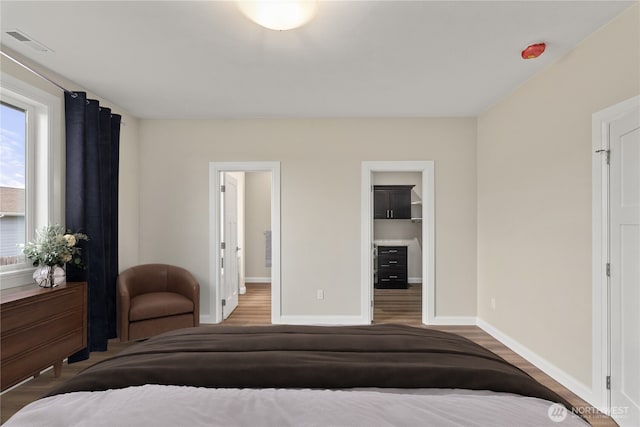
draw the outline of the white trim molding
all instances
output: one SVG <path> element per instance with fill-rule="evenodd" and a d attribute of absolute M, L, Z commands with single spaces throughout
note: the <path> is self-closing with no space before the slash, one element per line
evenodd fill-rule
<path fill-rule="evenodd" d="M 436 303 L 435 298 L 435 205 L 434 161 L 363 161 L 361 168 L 361 316 L 367 323 L 371 323 L 373 317 L 372 306 L 373 291 L 372 262 L 373 226 L 373 210 L 372 173 L 377 172 L 418 172 L 422 174 L 422 210 L 423 214 L 422 227 L 422 308 L 422 321 L 426 324 L 431 324 L 435 322 Z"/>
<path fill-rule="evenodd" d="M 35 230 L 49 224 L 64 224 L 63 200 L 64 174 L 64 151 L 62 121 L 63 123 L 63 106 L 61 98 L 42 90 L 6 73 L 0 73 L 0 98 L 10 104 L 24 108 L 28 115 L 27 140 L 29 154 L 26 159 L 27 179 L 26 210 L 25 225 L 27 242 L 35 237 Z M 0 288 L 3 289 L 33 283 L 32 275 L 34 270 L 28 260 L 24 264 L 0 267 Z"/>
<path fill-rule="evenodd" d="M 518 354 L 564 386 L 586 401 L 592 404 L 593 398 L 594 397 L 590 387 L 581 382 L 541 356 L 482 319 L 478 318 L 476 325 L 516 353 Z"/>
<path fill-rule="evenodd" d="M 271 317 L 272 323 L 280 323 L 281 309 L 281 241 L 280 225 L 281 221 L 280 189 L 280 162 L 209 162 L 209 241 L 210 271 L 209 278 L 211 319 L 213 324 L 222 322 L 221 269 L 221 254 L 220 250 L 221 234 L 219 217 L 220 207 L 219 193 L 221 172 L 271 172 L 271 199 L 272 263 L 270 281 L 272 285 L 271 290 Z"/>
<path fill-rule="evenodd" d="M 337 315 L 281 315 L 278 323 L 284 324 L 301 325 L 365 325 L 370 323 L 365 317 L 361 316 Z"/>
<path fill-rule="evenodd" d="M 439 325 L 462 326 L 477 325 L 478 319 L 474 316 L 435 316 L 431 321 L 430 325 Z"/>
<path fill-rule="evenodd" d="M 372 323 L 363 316 L 341 315 L 281 315 L 279 323 L 286 324 L 309 325 L 366 325 Z M 473 326 L 477 325 L 478 319 L 473 316 L 436 316 L 430 325 L 453 326 Z"/>
<path fill-rule="evenodd" d="M 212 324 L 216 323 L 214 317 L 210 315 L 200 315 L 200 325 Z"/>
<path fill-rule="evenodd" d="M 271 284 L 272 279 L 271 276 L 267 276 L 269 277 L 245 277 L 245 283 L 252 283 L 267 284 Z"/>

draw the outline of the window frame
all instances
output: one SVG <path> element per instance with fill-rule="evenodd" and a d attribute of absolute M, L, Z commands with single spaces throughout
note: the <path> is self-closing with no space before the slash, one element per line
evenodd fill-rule
<path fill-rule="evenodd" d="M 25 163 L 26 168 L 25 197 L 25 228 L 27 241 L 35 239 L 35 230 L 49 224 L 63 223 L 63 203 L 64 159 L 62 115 L 62 99 L 50 93 L 5 73 L 0 73 L 0 98 L 3 102 L 27 110 L 26 145 L 27 143 Z M 33 283 L 32 274 L 35 269 L 27 259 L 24 263 L 0 267 L 0 290 Z"/>

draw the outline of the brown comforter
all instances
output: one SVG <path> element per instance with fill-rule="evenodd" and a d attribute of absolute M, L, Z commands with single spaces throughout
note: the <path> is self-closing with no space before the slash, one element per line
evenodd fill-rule
<path fill-rule="evenodd" d="M 536 381 L 527 374 L 491 352 L 462 337 L 440 331 L 397 325 L 345 326 L 333 327 L 276 325 L 251 327 L 205 326 L 167 333 L 133 346 L 110 359 L 97 363 L 52 391 L 49 395 L 78 391 L 95 391 L 147 384 L 184 385 L 203 387 L 266 388 L 343 388 L 366 387 L 403 388 L 455 388 L 506 392 L 541 398 L 570 406 L 562 398 Z"/>

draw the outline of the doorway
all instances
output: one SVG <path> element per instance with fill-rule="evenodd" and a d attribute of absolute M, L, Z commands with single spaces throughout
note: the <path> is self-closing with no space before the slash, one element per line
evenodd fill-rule
<path fill-rule="evenodd" d="M 640 425 L 640 314 L 637 309 L 640 299 L 640 96 L 594 114 L 593 120 L 593 241 L 593 391 L 596 402 L 622 427 Z"/>
<path fill-rule="evenodd" d="M 373 186 L 375 182 L 374 174 L 383 173 L 417 173 L 419 177 L 420 191 L 416 193 L 416 199 L 421 201 L 421 221 L 418 226 L 420 237 L 420 255 L 418 259 L 420 276 L 414 280 L 421 282 L 421 321 L 425 324 L 435 323 L 435 283 L 434 264 L 435 260 L 434 249 L 435 244 L 434 233 L 435 222 L 434 217 L 434 161 L 392 161 L 388 162 L 363 162 L 361 172 L 361 221 L 362 225 L 361 240 L 361 304 L 362 316 L 366 323 L 372 323 L 375 305 L 374 274 L 375 266 L 374 259 L 376 247 L 375 236 Z"/>
<path fill-rule="evenodd" d="M 372 176 L 374 191 L 373 261 L 374 277 L 373 306 L 373 323 L 391 323 L 418 324 L 422 323 L 422 199 L 422 172 L 374 172 Z"/>
<path fill-rule="evenodd" d="M 260 270 L 257 280 L 270 288 L 271 311 L 270 316 L 271 323 L 278 323 L 280 318 L 280 166 L 278 162 L 249 162 L 219 163 L 210 163 L 210 231 L 209 235 L 211 260 L 210 267 L 210 300 L 213 320 L 218 323 L 229 317 L 238 306 L 242 309 L 243 294 L 247 291 L 247 282 L 250 289 L 255 285 L 256 279 L 254 260 L 259 258 L 265 267 L 268 263 L 268 269 Z M 256 187 L 255 181 L 261 181 L 260 185 Z M 266 187 L 268 195 L 262 194 Z M 262 203 L 259 207 L 255 203 Z"/>

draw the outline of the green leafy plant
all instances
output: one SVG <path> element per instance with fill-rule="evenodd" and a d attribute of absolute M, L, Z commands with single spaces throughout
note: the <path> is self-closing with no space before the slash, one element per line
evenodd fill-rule
<path fill-rule="evenodd" d="M 36 230 L 36 237 L 35 242 L 29 242 L 21 247 L 25 256 L 31 260 L 34 266 L 63 266 L 70 263 L 78 266 L 82 266 L 81 253 L 81 249 L 78 245 L 80 240 L 88 240 L 88 235 L 81 233 L 73 233 L 68 230 L 66 231 L 60 224 L 44 226 L 41 230 Z"/>

